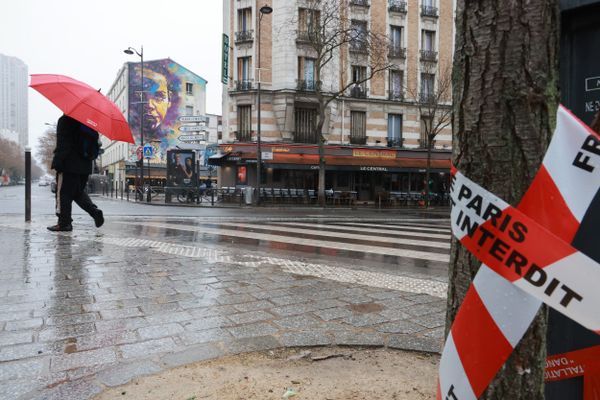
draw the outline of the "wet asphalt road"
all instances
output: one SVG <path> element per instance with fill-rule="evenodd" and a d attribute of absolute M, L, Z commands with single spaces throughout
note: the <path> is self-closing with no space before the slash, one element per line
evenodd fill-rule
<path fill-rule="evenodd" d="M 313 208 L 200 208 L 153 206 L 96 197 L 92 199 L 104 210 L 107 223 L 97 230 L 89 217 L 78 210 L 74 213 L 73 233 L 49 233 L 44 227 L 55 223 L 50 187 L 33 187 L 33 215 L 31 224 L 23 223 L 23 187 L 0 188 L 0 253 L 2 257 L 0 285 L 0 398 L 88 399 L 104 387 L 122 384 L 135 377 L 191 362 L 241 352 L 288 346 L 307 346 L 335 344 L 384 346 L 439 352 L 443 333 L 449 241 L 448 215 L 442 210 L 425 214 L 409 210 L 324 210 Z"/>

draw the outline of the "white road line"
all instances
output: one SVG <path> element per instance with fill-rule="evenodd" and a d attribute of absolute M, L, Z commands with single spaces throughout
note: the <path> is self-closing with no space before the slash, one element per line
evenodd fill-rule
<path fill-rule="evenodd" d="M 419 231 L 429 232 L 442 233 L 451 232 L 450 228 L 442 228 L 440 227 L 436 228 L 432 228 L 420 226 L 411 225 L 407 224 L 380 224 L 360 223 L 361 226 L 380 228 L 387 228 L 390 230 L 394 230 L 409 229 Z M 352 226 L 356 226 L 358 223 L 350 222 L 336 222 L 331 225 Z"/>
<path fill-rule="evenodd" d="M 318 230 L 303 228 L 282 227 L 277 225 L 269 224 L 228 223 L 218 223 L 220 225 L 245 228 L 268 229 L 273 229 L 293 233 L 314 235 L 325 236 L 334 239 L 338 238 L 343 239 L 349 239 L 369 241 L 384 243 L 406 245 L 410 245 L 439 248 L 450 249 L 450 245 L 449 241 L 444 242 L 397 238 L 380 236 L 381 235 L 365 235 L 349 233 L 332 232 L 324 230 Z M 331 228 L 326 225 L 320 225 L 327 228 Z"/>
<path fill-rule="evenodd" d="M 438 239 L 450 240 L 452 235 L 448 234 L 438 234 L 425 232 L 421 233 L 399 230 L 395 231 L 382 229 L 378 229 L 366 228 L 362 226 L 359 228 L 355 228 L 362 232 L 368 233 L 389 234 L 395 234 L 407 236 L 424 237 Z M 272 222 L 272 224 L 278 225 L 280 224 L 285 225 L 302 226 L 319 228 L 328 229 L 343 229 L 348 230 L 353 227 L 347 226 L 349 227 L 326 224 L 314 224 L 303 222 Z"/>
<path fill-rule="evenodd" d="M 220 262 L 254 268 L 269 265 L 280 267 L 282 271 L 298 275 L 312 276 L 335 281 L 409 292 L 414 293 L 422 293 L 441 298 L 445 298 L 447 294 L 447 284 L 443 282 L 382 273 L 351 269 L 321 264 L 307 263 L 280 258 L 251 255 L 244 255 L 243 257 L 254 261 L 239 261 L 236 256 L 226 251 L 209 248 L 179 245 L 150 240 L 129 238 L 116 238 L 100 237 L 95 240 L 108 244 L 126 247 L 147 247 L 153 250 L 168 254 L 176 254 L 191 258 L 201 258 L 207 262 Z"/>
<path fill-rule="evenodd" d="M 374 246 L 370 246 L 331 241 L 317 240 L 292 237 L 288 237 L 277 235 L 243 231 L 231 229 L 220 229 L 204 227 L 194 227 L 175 224 L 161 223 L 143 223 L 144 226 L 149 226 L 158 228 L 171 229 L 186 231 L 238 237 L 299 245 L 311 246 L 325 248 L 348 251 L 355 251 L 373 254 L 395 256 L 443 262 L 449 262 L 449 254 L 445 254 L 421 251 Z M 131 223 L 118 221 L 114 223 L 139 226 L 141 223 Z"/>

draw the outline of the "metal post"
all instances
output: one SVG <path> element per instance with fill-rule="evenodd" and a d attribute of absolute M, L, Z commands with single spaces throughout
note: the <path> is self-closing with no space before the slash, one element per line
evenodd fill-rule
<path fill-rule="evenodd" d="M 143 50 L 143 46 L 141 46 L 141 50 L 139 54 L 141 61 L 141 80 L 140 84 L 141 88 L 140 95 L 140 132 L 142 152 L 141 167 L 141 177 L 140 181 L 142 189 L 140 195 L 140 200 L 143 201 L 144 181 L 144 156 L 143 152 L 144 142 L 144 84 L 144 67 Z"/>
<path fill-rule="evenodd" d="M 28 145 L 25 149 L 25 210 L 25 221 L 30 223 L 31 219 L 31 149 Z"/>
<path fill-rule="evenodd" d="M 261 78 L 260 74 L 261 70 L 260 57 L 261 49 L 261 28 L 262 12 L 259 15 L 258 33 L 257 56 L 257 69 L 258 73 L 257 92 L 257 166 L 256 171 L 257 175 L 256 180 L 256 188 L 259 194 L 260 193 L 261 177 L 261 165 L 262 161 L 261 144 Z M 256 196 L 256 205 L 258 206 L 260 203 L 260 196 Z"/>

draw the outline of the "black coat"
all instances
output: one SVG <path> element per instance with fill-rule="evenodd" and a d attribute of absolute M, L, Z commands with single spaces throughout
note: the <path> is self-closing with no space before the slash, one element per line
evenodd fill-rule
<path fill-rule="evenodd" d="M 52 163 L 52 168 L 58 172 L 64 172 L 84 175 L 88 175 L 92 173 L 93 165 L 92 161 L 84 159 L 80 154 L 78 135 L 81 134 L 80 129 L 81 123 L 68 116 L 64 115 L 59 118 L 57 126 L 57 142 Z"/>

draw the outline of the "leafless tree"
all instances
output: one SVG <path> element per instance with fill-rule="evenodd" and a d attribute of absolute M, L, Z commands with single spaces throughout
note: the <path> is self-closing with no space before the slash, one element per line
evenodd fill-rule
<path fill-rule="evenodd" d="M 310 89 L 314 91 L 318 104 L 315 128 L 317 139 L 319 158 L 319 169 L 318 198 L 321 205 L 325 205 L 325 152 L 324 147 L 326 139 L 323 135 L 323 128 L 325 123 L 327 109 L 330 103 L 349 93 L 350 90 L 360 90 L 367 81 L 393 67 L 387 58 L 389 41 L 386 36 L 373 32 L 366 27 L 354 26 L 348 16 L 348 2 L 340 0 L 303 0 L 302 5 L 303 15 L 295 16 L 289 23 L 293 26 L 298 26 L 297 37 L 308 51 L 314 60 L 314 83 Z M 342 80 L 339 76 L 345 76 L 344 69 L 348 64 L 344 59 L 351 52 L 362 54 L 366 71 L 365 75 L 352 79 Z"/>
<path fill-rule="evenodd" d="M 451 64 L 440 65 L 439 71 L 436 63 L 422 63 L 421 72 L 421 85 L 418 90 L 413 86 L 408 86 L 407 91 L 408 97 L 416 103 L 421 122 L 422 135 L 420 141 L 420 146 L 426 148 L 427 152 L 427 159 L 425 180 L 424 184 L 425 192 L 425 206 L 429 207 L 430 188 L 429 184 L 431 165 L 431 152 L 434 147 L 436 138 L 438 135 L 451 125 L 452 119 L 452 108 L 451 104 L 452 88 L 452 73 Z"/>
<path fill-rule="evenodd" d="M 54 150 L 56 146 L 56 127 L 49 127 L 38 140 L 38 145 L 37 156 L 43 166 L 44 166 L 47 172 L 51 171 L 51 164 Z"/>
<path fill-rule="evenodd" d="M 514 206 L 527 190 L 540 165 L 552 133 L 558 101 L 558 76 L 559 8 L 557 0 L 530 0 L 499 8 L 496 0 L 469 1 L 458 0 L 456 8 L 456 47 L 453 72 L 453 163 L 465 175 Z M 483 399 L 540 400 L 544 398 L 544 371 L 546 351 L 546 312 L 543 306 L 540 312 L 507 362 L 481 397 Z M 481 263 L 453 238 L 449 270 L 448 310 L 446 326 L 448 330 Z"/>

